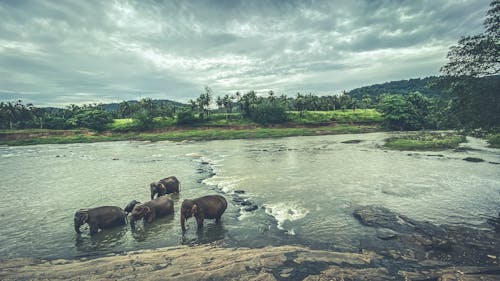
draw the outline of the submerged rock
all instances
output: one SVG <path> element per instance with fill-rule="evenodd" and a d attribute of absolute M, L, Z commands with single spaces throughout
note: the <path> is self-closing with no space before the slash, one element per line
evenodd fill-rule
<path fill-rule="evenodd" d="M 486 161 L 480 158 L 471 157 L 467 157 L 462 160 L 464 160 L 470 162 L 483 162 Z"/>
<path fill-rule="evenodd" d="M 362 142 L 362 140 L 349 140 L 345 141 L 341 142 L 341 143 L 346 144 L 357 144 Z"/>
<path fill-rule="evenodd" d="M 258 206 L 256 205 L 252 205 L 250 206 L 249 206 L 243 209 L 246 210 L 244 211 L 250 212 L 258 209 Z"/>

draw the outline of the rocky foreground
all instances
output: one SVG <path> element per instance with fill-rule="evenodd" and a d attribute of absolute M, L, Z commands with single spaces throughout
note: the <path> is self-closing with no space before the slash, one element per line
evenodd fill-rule
<path fill-rule="evenodd" d="M 462 227 L 439 226 L 426 222 L 416 221 L 381 207 L 368 206 L 356 209 L 353 214 L 361 223 L 367 226 L 367 236 L 361 240 L 359 253 L 337 252 L 321 250 L 314 250 L 300 246 L 267 247 L 258 249 L 221 247 L 220 243 L 198 246 L 183 246 L 140 251 L 92 259 L 65 260 L 13 259 L 0 261 L 0 280 L 203 280 L 454 280 L 500 280 L 498 233 L 492 230 L 475 230 Z"/>

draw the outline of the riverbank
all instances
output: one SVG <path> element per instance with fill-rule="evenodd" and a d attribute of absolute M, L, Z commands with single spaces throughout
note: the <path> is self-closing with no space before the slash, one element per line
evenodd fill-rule
<path fill-rule="evenodd" d="M 312 250 L 306 247 L 294 246 L 267 247 L 258 249 L 240 248 L 222 248 L 213 244 L 193 247 L 184 246 L 132 252 L 124 254 L 93 259 L 68 260 L 14 259 L 0 261 L 0 280 L 138 280 L 255 280 L 449 280 L 498 280 L 498 268 L 475 266 L 441 267 L 429 266 L 424 270 L 402 270 L 395 272 L 383 264 L 381 256 L 373 252 L 352 253 Z"/>
<path fill-rule="evenodd" d="M 382 130 L 379 125 L 370 125 L 362 124 L 358 125 L 340 124 L 331 124 L 323 126 L 314 125 L 310 126 L 305 125 L 288 127 L 284 126 L 256 127 L 254 126 L 215 127 L 177 128 L 169 130 L 159 130 L 147 132 L 129 132 L 125 133 L 111 132 L 97 133 L 85 130 L 27 130 L 5 131 L 0 132 L 0 145 L 18 146 L 23 145 L 52 144 L 83 143 L 132 140 L 137 141 L 198 141 L 259 138 L 270 138 L 300 136 L 327 135 L 335 134 L 362 133 L 376 132 Z"/>

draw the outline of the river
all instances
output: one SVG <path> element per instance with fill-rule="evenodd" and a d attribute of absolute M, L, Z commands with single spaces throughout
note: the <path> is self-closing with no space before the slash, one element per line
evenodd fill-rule
<path fill-rule="evenodd" d="M 198 142 L 118 142 L 10 147 L 0 146 L 0 216 L 2 223 L 0 230 L 0 258 L 25 257 L 66 258 L 102 255 L 125 251 L 188 244 L 197 244 L 223 240 L 225 245 L 255 247 L 270 245 L 299 244 L 314 248 L 357 251 L 360 238 L 371 230 L 358 223 L 352 216 L 352 210 L 359 205 L 381 205 L 414 219 L 430 221 L 434 223 L 464 225 L 477 228 L 486 228 L 485 219 L 500 212 L 500 164 L 500 150 L 488 148 L 482 140 L 469 137 L 460 151 L 424 152 L 390 151 L 382 148 L 383 140 L 392 133 L 371 133 L 367 134 Z M 107 205 L 124 206 L 133 199 L 143 202 L 149 200 L 149 183 L 174 174 L 181 182 L 181 194 L 174 199 L 176 214 L 156 221 L 148 226 L 140 223 L 134 232 L 128 225 L 101 232 L 91 238 L 83 226 L 83 235 L 76 235 L 73 226 L 73 215 L 77 209 Z M 197 232 L 194 219 L 188 220 L 188 231 L 183 236 L 179 223 L 179 208 L 182 200 L 208 194 L 222 194 L 230 203 L 220 225 L 210 220 L 206 220 L 204 230 Z M 247 212 L 233 200 L 238 197 L 243 198 L 258 206 L 258 210 Z M 480 163 L 473 163 L 461 160 L 466 157 L 478 157 L 487 161 Z M 234 191 L 245 191 L 237 196 Z"/>

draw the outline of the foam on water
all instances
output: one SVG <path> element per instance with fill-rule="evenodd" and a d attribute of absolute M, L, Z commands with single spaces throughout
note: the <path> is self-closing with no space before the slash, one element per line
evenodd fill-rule
<path fill-rule="evenodd" d="M 287 231 L 289 234 L 294 235 L 295 233 L 293 228 L 287 230 L 284 226 L 285 222 L 289 221 L 292 222 L 304 218 L 310 211 L 302 207 L 299 203 L 295 202 L 288 202 L 286 203 L 273 203 L 264 205 L 266 213 L 274 217 L 277 222 L 277 226 L 279 229 Z"/>

